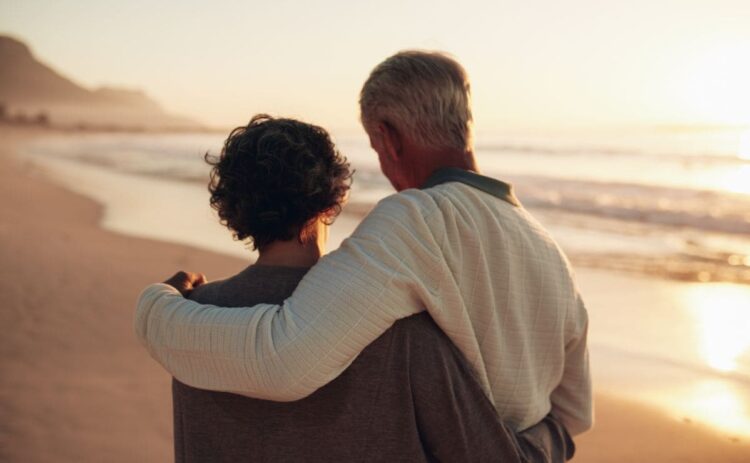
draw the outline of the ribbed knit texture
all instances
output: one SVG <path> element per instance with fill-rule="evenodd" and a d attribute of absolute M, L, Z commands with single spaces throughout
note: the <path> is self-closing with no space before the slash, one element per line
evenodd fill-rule
<path fill-rule="evenodd" d="M 231 392 L 268 400 L 289 401 L 305 397 L 340 374 L 364 348 L 399 319 L 426 309 L 477 370 L 478 376 L 501 418 L 517 430 L 527 429 L 552 410 L 574 436 L 590 427 L 592 420 L 592 400 L 586 341 L 588 318 L 564 255 L 548 234 L 526 210 L 460 183 L 452 182 L 424 190 L 407 190 L 382 200 L 339 249 L 324 257 L 311 269 L 284 305 L 258 305 L 246 310 L 229 310 L 185 300 L 170 286 L 159 284 L 146 288 L 139 298 L 135 322 L 136 333 L 155 359 L 180 381 L 198 388 Z"/>

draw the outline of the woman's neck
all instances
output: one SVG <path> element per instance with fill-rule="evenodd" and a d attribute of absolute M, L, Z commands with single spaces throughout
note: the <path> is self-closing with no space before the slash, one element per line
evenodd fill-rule
<path fill-rule="evenodd" d="M 316 229 L 307 234 L 305 242 L 301 243 L 296 237 L 288 241 L 275 241 L 265 246 L 259 252 L 259 256 L 255 263 L 258 265 L 281 266 L 296 267 L 309 267 L 315 264 L 325 252 L 325 243 L 327 239 L 327 226 L 319 222 Z"/>
<path fill-rule="evenodd" d="M 283 266 L 294 267 L 309 267 L 315 264 L 322 254 L 321 250 L 315 242 L 299 243 L 298 239 L 294 239 L 289 241 L 277 241 L 270 244 L 259 250 L 259 256 L 255 263 L 258 265 Z"/>

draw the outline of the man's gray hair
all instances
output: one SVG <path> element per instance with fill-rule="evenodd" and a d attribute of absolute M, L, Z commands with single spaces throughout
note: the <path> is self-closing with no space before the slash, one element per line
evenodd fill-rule
<path fill-rule="evenodd" d="M 441 52 L 409 50 L 400 52 L 385 60 L 374 69 L 363 86 L 360 96 L 361 121 L 366 126 L 386 122 L 418 144 L 427 148 L 451 148 L 465 150 L 470 149 L 472 119 L 468 76 L 462 66 L 452 58 Z"/>

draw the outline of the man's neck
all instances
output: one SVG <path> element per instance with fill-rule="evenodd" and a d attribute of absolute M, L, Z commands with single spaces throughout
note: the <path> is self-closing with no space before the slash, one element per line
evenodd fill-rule
<path fill-rule="evenodd" d="M 443 150 L 425 149 L 419 149 L 419 152 L 410 158 L 417 160 L 414 165 L 409 167 L 410 175 L 410 187 L 417 188 L 424 184 L 431 175 L 436 171 L 442 168 L 447 168 L 451 167 L 470 171 L 478 173 L 478 168 L 474 154 L 472 150 L 465 151 L 448 149 Z"/>

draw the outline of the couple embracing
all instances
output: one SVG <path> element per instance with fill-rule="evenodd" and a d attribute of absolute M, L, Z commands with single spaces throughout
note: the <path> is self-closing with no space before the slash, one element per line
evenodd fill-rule
<path fill-rule="evenodd" d="M 175 457 L 177 461 L 443 461 L 556 462 L 573 457 L 573 437 L 592 426 L 592 400 L 586 340 L 589 320 L 566 258 L 544 228 L 522 207 L 509 184 L 481 175 L 473 153 L 469 80 L 460 63 L 441 53 L 406 50 L 378 64 L 364 84 L 360 97 L 361 120 L 384 173 L 398 193 L 381 200 L 339 248 L 323 257 L 328 226 L 339 213 L 348 193 L 352 172 L 324 129 L 294 120 L 259 115 L 230 134 L 219 157 L 211 158 L 211 205 L 238 240 L 251 240 L 260 255 L 255 263 L 230 278 L 209 283 L 199 274 L 181 272 L 165 282 L 147 287 L 138 300 L 134 329 L 151 354 L 173 377 Z"/>

